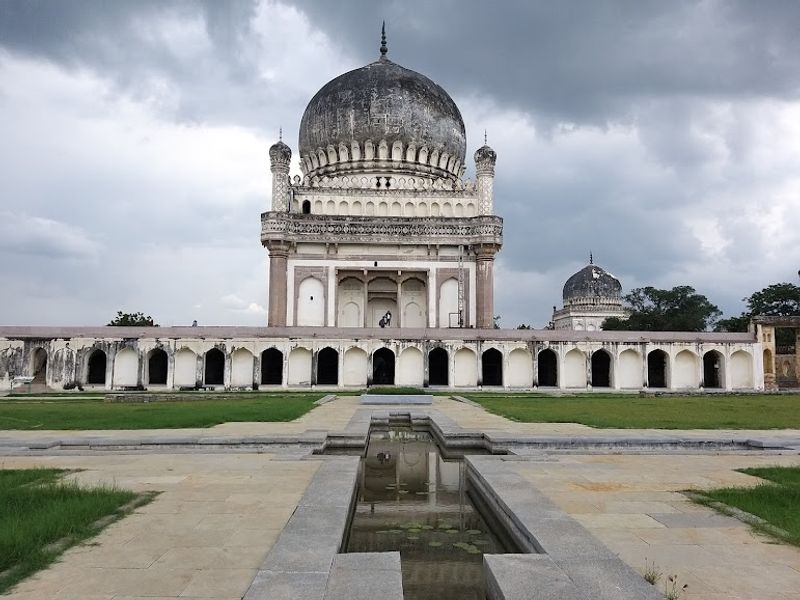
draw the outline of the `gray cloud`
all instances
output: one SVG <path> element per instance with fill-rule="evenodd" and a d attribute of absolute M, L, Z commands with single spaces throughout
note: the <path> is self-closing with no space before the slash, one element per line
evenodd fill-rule
<path fill-rule="evenodd" d="M 266 284 L 265 255 L 258 242 L 258 213 L 267 206 L 269 190 L 266 151 L 280 125 L 292 143 L 306 102 L 329 78 L 377 58 L 380 21 L 387 19 L 391 59 L 432 77 L 452 94 L 464 113 L 470 149 L 481 144 L 484 127 L 498 155 L 496 209 L 506 220 L 505 246 L 498 260 L 497 307 L 505 325 L 545 324 L 568 276 L 584 264 L 589 251 L 626 286 L 692 284 L 729 312 L 739 311 L 741 297 L 772 282 L 795 277 L 798 265 L 789 263 L 800 242 L 800 126 L 800 39 L 796 34 L 800 3 L 776 0 L 762 5 L 734 0 L 590 2 L 355 2 L 188 1 L 48 2 L 6 0 L 0 4 L 0 175 L 3 185 L 3 223 L 0 227 L 0 275 L 12 292 L 0 298 L 0 311 L 9 322 L 104 322 L 119 308 L 149 312 L 164 322 L 262 323 Z"/>

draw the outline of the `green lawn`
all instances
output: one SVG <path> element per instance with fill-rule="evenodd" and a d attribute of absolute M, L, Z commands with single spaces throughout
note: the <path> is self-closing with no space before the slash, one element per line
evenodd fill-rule
<path fill-rule="evenodd" d="M 741 469 L 741 472 L 765 479 L 765 483 L 752 488 L 725 488 L 702 492 L 698 501 L 704 504 L 719 502 L 757 516 L 763 519 L 772 526 L 783 531 L 779 533 L 768 527 L 756 527 L 756 528 L 800 547 L 800 467 L 768 467 L 762 468 Z"/>
<path fill-rule="evenodd" d="M 800 428 L 800 395 L 728 395 L 641 397 L 637 395 L 585 394 L 566 396 L 555 396 L 535 394 L 508 394 L 474 393 L 465 396 L 492 412 L 520 422 L 577 423 L 600 428 L 724 429 L 757 429 Z"/>
<path fill-rule="evenodd" d="M 144 403 L 107 403 L 97 397 L 65 397 L 30 399 L 14 397 L 0 399 L 0 429 L 46 430 L 95 429 L 134 429 L 208 427 L 227 422 L 237 422 L 292 421 L 312 409 L 314 401 L 322 397 L 323 393 L 285 393 L 273 394 L 249 393 L 222 399 L 191 399 L 187 396 L 188 400 Z"/>
<path fill-rule="evenodd" d="M 106 488 L 81 488 L 76 485 L 57 481 L 62 472 L 54 469 L 34 469 L 30 470 L 0 470 L 0 570 L 0 594 L 27 576 L 47 566 L 69 547 L 96 534 L 102 528 L 96 523 L 100 518 L 109 517 L 104 526 L 123 514 L 126 508 L 130 509 L 138 496 L 132 492 Z M 143 503 L 147 497 L 141 497 Z"/>

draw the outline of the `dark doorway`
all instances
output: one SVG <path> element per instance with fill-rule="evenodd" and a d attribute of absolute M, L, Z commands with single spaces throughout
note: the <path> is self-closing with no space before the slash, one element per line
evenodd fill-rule
<path fill-rule="evenodd" d="M 654 350 L 648 354 L 647 362 L 648 376 L 648 387 L 653 388 L 667 388 L 667 365 L 668 355 L 663 350 Z"/>
<path fill-rule="evenodd" d="M 270 348 L 262 352 L 261 357 L 261 384 L 268 385 L 282 385 L 283 361 L 283 353 L 275 348 Z"/>
<path fill-rule="evenodd" d="M 107 360 L 105 352 L 96 348 L 89 357 L 88 365 L 87 384 L 103 385 L 106 381 L 106 368 Z"/>
<path fill-rule="evenodd" d="M 319 351 L 317 358 L 317 384 L 324 385 L 338 385 L 338 352 L 332 348 L 326 347 Z"/>
<path fill-rule="evenodd" d="M 502 354 L 497 349 L 491 348 L 482 353 L 482 386 L 503 386 L 503 361 Z"/>
<path fill-rule="evenodd" d="M 148 383 L 152 385 L 164 385 L 167 383 L 168 359 L 166 352 L 161 349 L 155 349 L 151 354 L 148 361 Z"/>
<path fill-rule="evenodd" d="M 538 386 L 543 387 L 557 387 L 558 383 L 557 362 L 557 357 L 554 351 L 550 349 L 544 349 L 538 355 Z"/>
<path fill-rule="evenodd" d="M 217 348 L 213 348 L 206 353 L 205 358 L 205 372 L 204 383 L 207 385 L 224 385 L 225 356 L 223 352 Z"/>
<path fill-rule="evenodd" d="M 31 373 L 34 378 L 32 383 L 46 385 L 47 375 L 47 352 L 42 348 L 38 348 L 33 352 Z"/>
<path fill-rule="evenodd" d="M 435 348 L 429 352 L 429 385 L 442 386 L 448 386 L 449 377 L 448 352 L 443 348 Z"/>
<path fill-rule="evenodd" d="M 304 200 L 302 204 L 302 213 L 305 214 L 310 214 L 311 212 L 311 202 L 307 200 Z"/>
<path fill-rule="evenodd" d="M 387 348 L 382 348 L 373 353 L 373 376 L 372 381 L 373 385 L 393 385 L 395 372 L 395 356 L 393 352 Z"/>
<path fill-rule="evenodd" d="M 706 353 L 703 357 L 703 387 L 708 388 L 721 388 L 721 378 L 722 360 L 721 355 L 717 352 L 712 350 Z"/>
<path fill-rule="evenodd" d="M 591 359 L 591 373 L 592 371 L 591 383 L 592 387 L 610 387 L 611 380 L 610 375 L 611 360 L 609 354 L 602 349 L 593 353 Z"/>

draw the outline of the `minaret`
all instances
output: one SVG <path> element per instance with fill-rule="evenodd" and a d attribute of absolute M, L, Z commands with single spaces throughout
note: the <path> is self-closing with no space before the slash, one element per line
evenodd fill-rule
<path fill-rule="evenodd" d="M 287 264 L 289 245 L 284 241 L 274 240 L 264 244 L 268 248 L 270 259 L 269 282 L 268 325 L 273 327 L 286 325 L 287 309 Z M 289 173 L 291 157 L 291 150 L 281 139 L 269 149 L 270 165 L 272 176 L 272 192 L 271 211 L 276 212 L 288 212 L 290 208 Z"/>
<path fill-rule="evenodd" d="M 281 140 L 269 148 L 270 165 L 272 176 L 272 197 L 271 210 L 275 212 L 287 212 L 289 209 L 289 172 L 291 157 L 291 149 Z"/>
<path fill-rule="evenodd" d="M 495 151 L 485 143 L 484 145 L 475 152 L 474 158 L 476 166 L 477 184 L 477 192 L 479 205 L 478 214 L 483 215 L 489 215 L 493 214 L 493 183 L 495 172 L 495 165 L 497 156 Z"/>
<path fill-rule="evenodd" d="M 477 263 L 476 297 L 477 321 L 477 328 L 494 328 L 493 299 L 493 267 L 494 257 L 499 248 L 496 244 L 480 244 L 475 247 Z M 476 167 L 477 182 L 478 212 L 480 216 L 494 215 L 493 202 L 493 184 L 497 154 L 486 142 L 485 135 L 485 144 L 475 152 L 474 156 Z"/>

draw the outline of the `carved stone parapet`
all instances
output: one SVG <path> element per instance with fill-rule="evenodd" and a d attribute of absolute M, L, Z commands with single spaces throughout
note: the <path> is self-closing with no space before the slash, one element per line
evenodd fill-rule
<path fill-rule="evenodd" d="M 316 189 L 336 189 L 378 191 L 400 191 L 461 192 L 476 193 L 477 185 L 474 181 L 459 179 L 455 180 L 421 176 L 392 175 L 390 171 L 384 171 L 380 173 L 366 174 L 362 173 L 349 175 L 321 176 L 306 176 L 302 178 L 296 175 L 290 186 L 297 191 L 304 191 Z"/>
<path fill-rule="evenodd" d="M 261 241 L 264 246 L 269 246 L 277 241 L 328 243 L 391 243 L 401 245 L 431 244 L 480 246 L 493 255 L 502 245 L 503 219 L 496 216 L 483 216 L 460 218 L 422 217 L 374 217 L 315 215 L 272 212 L 262 213 Z"/>

